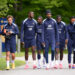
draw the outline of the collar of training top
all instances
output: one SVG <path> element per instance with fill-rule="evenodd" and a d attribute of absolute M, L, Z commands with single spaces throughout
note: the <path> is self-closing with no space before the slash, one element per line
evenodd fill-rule
<path fill-rule="evenodd" d="M 10 24 L 8 23 L 9 26 L 14 25 L 12 23 Z"/>

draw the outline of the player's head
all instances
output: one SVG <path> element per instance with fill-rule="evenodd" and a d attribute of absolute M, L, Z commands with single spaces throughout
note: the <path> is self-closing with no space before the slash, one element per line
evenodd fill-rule
<path fill-rule="evenodd" d="M 57 15 L 56 19 L 58 23 L 60 23 L 62 19 L 61 15 Z"/>
<path fill-rule="evenodd" d="M 75 21 L 75 16 L 72 16 L 70 19 L 70 23 L 73 24 Z"/>
<path fill-rule="evenodd" d="M 9 24 L 12 24 L 13 20 L 13 16 L 12 15 L 8 15 L 7 18 Z"/>
<path fill-rule="evenodd" d="M 43 18 L 41 17 L 43 16 L 38 16 L 37 21 L 38 23 L 42 23 Z"/>
<path fill-rule="evenodd" d="M 28 14 L 29 18 L 34 18 L 34 12 L 32 11 L 31 10 Z"/>
<path fill-rule="evenodd" d="M 46 10 L 46 16 L 47 18 L 51 18 L 52 15 L 50 10 Z"/>

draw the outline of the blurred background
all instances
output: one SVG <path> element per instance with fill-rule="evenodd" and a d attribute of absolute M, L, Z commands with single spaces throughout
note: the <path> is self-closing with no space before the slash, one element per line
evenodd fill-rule
<path fill-rule="evenodd" d="M 43 17 L 44 19 L 45 17 L 45 10 L 47 9 L 51 9 L 53 17 L 56 18 L 56 15 L 60 14 L 63 18 L 63 22 L 64 20 L 67 24 L 69 21 L 69 17 L 71 16 L 75 16 L 75 7 L 74 9 L 75 5 L 75 0 L 0 0 L 0 17 L 5 17 L 9 14 L 14 16 L 15 20 L 15 21 L 19 27 L 21 24 L 22 20 L 26 18 L 29 11 L 34 11 L 35 13 L 35 18 L 36 20 L 37 16 L 42 15 Z"/>

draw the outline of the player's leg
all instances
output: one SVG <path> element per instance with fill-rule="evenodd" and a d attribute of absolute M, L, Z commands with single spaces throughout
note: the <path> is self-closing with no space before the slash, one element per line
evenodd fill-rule
<path fill-rule="evenodd" d="M 33 69 L 37 68 L 36 63 L 36 41 L 34 37 L 30 42 L 31 47 L 32 51 L 33 64 Z"/>
<path fill-rule="evenodd" d="M 23 69 L 28 69 L 29 68 L 28 61 L 28 56 L 29 48 L 25 48 L 25 63 L 26 61 L 25 68 Z"/>
<path fill-rule="evenodd" d="M 61 70 L 63 67 L 62 63 L 63 59 L 63 49 L 60 49 L 60 56 L 59 67 Z"/>
<path fill-rule="evenodd" d="M 11 53 L 12 57 L 12 69 L 15 69 L 15 53 Z"/>
<path fill-rule="evenodd" d="M 46 46 L 45 49 L 45 53 L 46 65 L 46 69 L 49 69 L 49 64 L 48 57 L 49 45 L 49 41 L 47 39 L 45 42 Z"/>
<path fill-rule="evenodd" d="M 40 53 L 41 55 L 41 50 L 37 50 L 37 54 L 38 62 L 38 68 L 41 68 L 41 57 Z"/>
<path fill-rule="evenodd" d="M 37 54 L 38 64 L 38 68 L 41 68 L 41 44 L 38 40 L 36 44 L 37 44 Z"/>
<path fill-rule="evenodd" d="M 75 50 L 74 48 L 73 55 L 73 63 L 72 68 L 75 69 Z"/>
<path fill-rule="evenodd" d="M 54 62 L 55 52 L 55 42 L 52 42 L 51 45 L 51 68 L 55 67 L 54 66 Z"/>
<path fill-rule="evenodd" d="M 10 63 L 9 65 L 10 57 L 10 46 L 9 41 L 5 41 L 5 45 L 6 53 L 6 65 L 7 65 L 6 69 L 9 70 L 10 68 Z"/>
<path fill-rule="evenodd" d="M 33 69 L 37 68 L 36 63 L 36 51 L 35 53 L 36 47 L 34 46 L 30 47 L 32 48 L 32 52 L 33 64 Z"/>
<path fill-rule="evenodd" d="M 41 49 L 43 49 L 43 67 L 45 68 L 46 67 L 46 63 L 45 54 L 45 43 L 41 43 Z"/>
<path fill-rule="evenodd" d="M 45 54 L 45 49 L 43 49 L 43 67 L 46 67 L 46 63 Z"/>
<path fill-rule="evenodd" d="M 56 68 L 58 68 L 59 56 L 59 48 L 56 48 L 55 51 L 55 64 L 54 68 L 58 69 Z"/>
<path fill-rule="evenodd" d="M 69 42 L 68 44 L 68 60 L 69 68 L 71 68 L 71 58 L 72 50 L 72 46 Z"/>
<path fill-rule="evenodd" d="M 28 69 L 29 68 L 28 61 L 28 54 L 29 50 L 30 40 L 25 40 L 24 44 L 25 48 L 25 63 L 26 61 L 25 68 L 23 69 Z"/>
<path fill-rule="evenodd" d="M 56 48 L 55 51 L 55 60 L 58 60 L 59 58 L 59 48 Z"/>
<path fill-rule="evenodd" d="M 16 40 L 12 40 L 14 41 L 11 41 L 10 46 L 10 50 L 12 58 L 12 69 L 15 69 L 15 58 L 16 46 Z"/>
<path fill-rule="evenodd" d="M 5 69 L 9 70 L 10 68 L 10 51 L 7 51 L 6 54 L 6 62 L 7 68 Z"/>

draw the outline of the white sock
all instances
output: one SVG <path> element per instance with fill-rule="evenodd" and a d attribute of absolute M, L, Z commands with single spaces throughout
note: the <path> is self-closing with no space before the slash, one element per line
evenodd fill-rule
<path fill-rule="evenodd" d="M 38 61 L 38 65 L 42 64 L 40 62 L 41 60 L 39 59 Z"/>
<path fill-rule="evenodd" d="M 26 64 L 28 64 L 28 60 L 26 60 Z"/>
<path fill-rule="evenodd" d="M 46 67 L 49 68 L 49 64 L 47 63 L 46 62 Z"/>
<path fill-rule="evenodd" d="M 9 66 L 9 61 L 6 61 L 7 65 L 8 68 Z"/>
<path fill-rule="evenodd" d="M 36 61 L 34 59 L 33 61 L 33 65 L 36 65 Z"/>
<path fill-rule="evenodd" d="M 55 66 L 54 65 L 54 61 L 51 61 L 51 67 Z"/>
<path fill-rule="evenodd" d="M 62 64 L 62 60 L 60 60 L 60 64 Z"/>
<path fill-rule="evenodd" d="M 43 57 L 43 64 L 45 64 L 45 57 Z"/>
<path fill-rule="evenodd" d="M 14 60 L 12 60 L 12 63 L 14 63 Z"/>
<path fill-rule="evenodd" d="M 55 64 L 58 65 L 58 60 L 57 61 L 56 59 Z"/>

